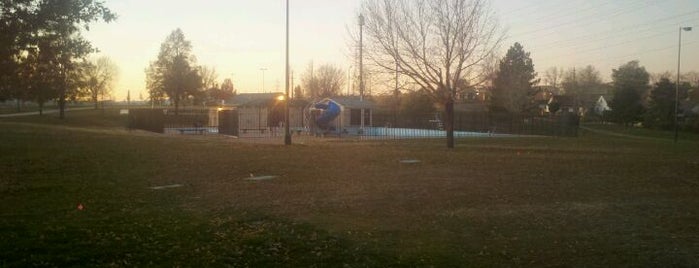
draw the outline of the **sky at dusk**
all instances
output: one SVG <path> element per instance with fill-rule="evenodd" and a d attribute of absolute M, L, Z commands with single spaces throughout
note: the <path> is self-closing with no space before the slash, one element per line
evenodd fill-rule
<path fill-rule="evenodd" d="M 139 99 L 139 92 L 146 98 L 144 69 L 156 58 L 161 44 L 174 29 L 181 28 L 187 39 L 191 41 L 198 64 L 215 68 L 220 81 L 231 77 L 238 92 L 262 92 L 264 67 L 264 91 L 284 91 L 285 29 L 285 0 L 208 0 L 202 1 L 180 0 L 106 0 L 106 5 L 120 17 L 110 24 L 94 23 L 85 35 L 100 51 L 99 56 L 107 56 L 119 66 L 120 74 L 113 93 L 117 100 L 123 100 L 129 90 L 133 99 Z M 693 31 L 682 33 L 682 72 L 699 69 L 699 1 L 693 0 L 521 0 L 494 0 L 491 5 L 507 35 L 501 54 L 514 42 L 520 42 L 531 55 L 537 71 L 542 75 L 546 69 L 554 66 L 568 68 L 592 65 L 600 71 L 605 82 L 610 80 L 611 70 L 631 60 L 637 59 L 650 72 L 676 72 L 679 26 L 694 26 Z M 311 61 L 317 65 L 329 63 L 346 70 L 354 63 L 349 51 L 348 27 L 357 27 L 357 18 L 361 0 L 290 0 L 290 64 L 294 74 L 294 83 L 299 84 L 301 75 Z"/>

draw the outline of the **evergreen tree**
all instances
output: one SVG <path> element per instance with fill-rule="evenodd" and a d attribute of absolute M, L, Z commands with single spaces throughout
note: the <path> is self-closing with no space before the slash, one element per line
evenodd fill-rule
<path fill-rule="evenodd" d="M 631 61 L 613 70 L 612 76 L 614 87 L 614 98 L 611 103 L 611 119 L 615 121 L 626 125 L 640 122 L 644 109 L 641 96 L 648 90 L 649 80 L 650 76 L 643 66 L 640 66 L 638 61 Z"/>
<path fill-rule="evenodd" d="M 536 93 L 534 87 L 539 81 L 537 77 L 532 60 L 530 57 L 530 53 L 525 51 L 519 43 L 515 43 L 508 51 L 505 57 L 500 61 L 499 70 L 493 84 L 494 84 L 492 100 L 491 105 L 496 109 L 502 109 L 516 113 L 531 112 L 536 106 L 533 98 Z"/>
<path fill-rule="evenodd" d="M 648 110 L 644 115 L 644 126 L 646 127 L 664 129 L 670 129 L 674 126 L 675 96 L 676 84 L 672 82 L 667 78 L 661 78 L 660 81 L 655 84 L 650 96 L 650 101 Z M 679 100 L 686 99 L 687 95 L 689 84 L 683 83 L 679 89 Z"/>

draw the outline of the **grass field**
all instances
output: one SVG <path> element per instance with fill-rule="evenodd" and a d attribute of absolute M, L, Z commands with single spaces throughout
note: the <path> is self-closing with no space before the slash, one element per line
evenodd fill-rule
<path fill-rule="evenodd" d="M 586 131 L 578 138 L 459 138 L 456 149 L 446 150 L 443 140 L 370 141 L 319 139 L 289 146 L 253 143 L 217 136 L 168 136 L 124 129 L 125 119 L 114 112 L 74 111 L 63 121 L 50 116 L 0 119 L 0 266 L 119 266 L 352 267 L 588 266 L 597 267 L 640 266 L 699 267 L 699 141 L 684 139 L 675 145 L 671 139 L 643 139 Z M 272 174 L 276 179 L 254 181 L 247 178 Z M 421 160 L 410 165 L 399 162 L 410 159 Z M 157 190 L 151 187 L 181 185 Z"/>

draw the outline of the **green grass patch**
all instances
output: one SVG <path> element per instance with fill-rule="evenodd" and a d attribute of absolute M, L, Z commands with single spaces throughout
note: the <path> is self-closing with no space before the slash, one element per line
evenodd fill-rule
<path fill-rule="evenodd" d="M 123 118 L 116 113 L 86 110 L 70 112 L 64 121 L 50 116 L 0 119 L 0 171 L 0 203 L 0 266 L 194 266 L 285 267 L 506 266 L 698 266 L 699 216 L 699 157 L 697 141 L 688 140 L 642 139 L 588 132 L 578 138 L 460 138 L 455 149 L 447 150 L 443 140 L 362 141 L 330 142 L 321 138 L 290 146 L 261 144 L 210 135 L 164 135 L 125 131 Z M 260 181 L 244 180 L 252 176 L 275 175 L 275 179 Z M 150 187 L 176 184 L 183 186 L 156 190 Z M 402 164 L 403 159 L 418 159 L 420 163 Z"/>

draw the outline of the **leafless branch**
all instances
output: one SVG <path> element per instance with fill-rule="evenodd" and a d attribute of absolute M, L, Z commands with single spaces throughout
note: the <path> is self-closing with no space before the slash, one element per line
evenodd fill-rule
<path fill-rule="evenodd" d="M 489 5 L 483 0 L 435 0 L 431 1 L 413 0 L 367 0 L 362 7 L 362 13 L 366 16 L 365 37 L 365 54 L 371 65 L 388 75 L 396 72 L 411 79 L 414 83 L 427 90 L 436 100 L 443 102 L 453 100 L 457 85 L 463 81 L 470 85 L 482 84 L 487 76 L 487 60 L 492 57 L 504 39 L 504 34 L 500 34 L 500 28 Z"/>

